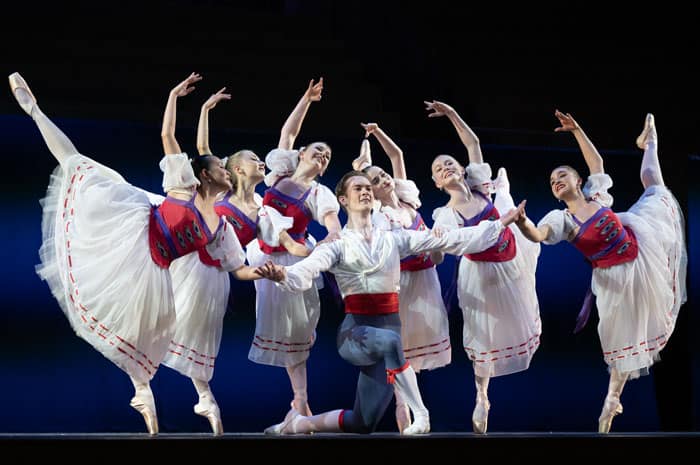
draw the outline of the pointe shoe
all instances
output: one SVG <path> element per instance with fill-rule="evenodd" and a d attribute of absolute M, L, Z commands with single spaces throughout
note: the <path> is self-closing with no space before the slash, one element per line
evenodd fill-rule
<path fill-rule="evenodd" d="M 130 402 L 130 406 L 142 414 L 146 424 L 148 432 L 152 437 L 159 433 L 159 429 L 155 406 L 152 396 L 149 399 L 144 396 L 135 395 Z"/>
<path fill-rule="evenodd" d="M 266 428 L 263 433 L 267 435 L 273 435 L 292 434 L 295 432 L 290 430 L 289 426 L 291 422 L 296 418 L 301 416 L 299 412 L 292 406 L 288 413 L 286 414 L 285 419 L 281 422 Z"/>
<path fill-rule="evenodd" d="M 396 420 L 399 433 L 402 432 L 408 428 L 411 424 L 411 418 L 410 411 L 408 405 L 404 403 L 405 404 L 396 404 Z"/>
<path fill-rule="evenodd" d="M 19 73 L 15 72 L 8 76 L 9 83 L 12 91 L 21 108 L 28 114 L 31 115 L 32 111 L 37 103 L 36 99 L 26 83 Z"/>
<path fill-rule="evenodd" d="M 472 419 L 473 431 L 478 434 L 485 434 L 487 430 L 488 417 L 488 413 L 490 409 L 490 402 L 485 399 L 479 399 L 478 397 L 475 408 L 473 412 Z"/>
<path fill-rule="evenodd" d="M 494 190 L 510 192 L 510 185 L 506 170 L 504 167 L 499 168 L 497 176 L 493 183 L 494 186 Z"/>
<path fill-rule="evenodd" d="M 651 140 L 656 140 L 657 138 L 655 126 L 655 120 L 653 114 L 649 113 L 646 116 L 644 126 L 642 133 L 638 136 L 636 140 L 636 144 L 640 149 L 644 150 L 646 147 L 646 143 Z"/>
<path fill-rule="evenodd" d="M 371 154 L 370 144 L 368 139 L 364 139 L 361 146 L 360 154 L 357 158 L 353 160 L 352 165 L 353 169 L 357 171 L 361 171 L 366 168 L 372 165 L 372 161 Z"/>
<path fill-rule="evenodd" d="M 402 431 L 401 435 L 411 435 L 426 434 L 430 432 L 430 423 L 428 411 L 427 410 L 423 413 L 414 412 L 415 419 L 411 425 Z"/>
<path fill-rule="evenodd" d="M 623 411 L 622 405 L 619 400 L 620 399 L 606 397 L 602 412 L 599 418 L 599 424 L 598 433 L 608 433 L 610 430 L 612 421 L 615 416 L 621 414 Z"/>
<path fill-rule="evenodd" d="M 311 411 L 307 400 L 303 399 L 295 398 L 291 404 L 291 408 L 296 410 L 303 416 L 311 416 L 313 415 Z"/>
<path fill-rule="evenodd" d="M 214 436 L 221 436 L 224 432 L 220 414 L 220 410 L 216 402 L 209 398 L 202 398 L 194 407 L 194 412 L 198 415 L 205 417 L 209 421 Z"/>
<path fill-rule="evenodd" d="M 291 419 L 291 417 L 295 416 L 294 413 L 295 411 L 298 416 L 299 412 L 294 406 L 294 400 L 290 405 L 290 409 L 286 415 L 283 421 L 274 425 L 268 427 L 264 429 L 264 434 L 269 435 L 281 435 L 283 429 Z"/>

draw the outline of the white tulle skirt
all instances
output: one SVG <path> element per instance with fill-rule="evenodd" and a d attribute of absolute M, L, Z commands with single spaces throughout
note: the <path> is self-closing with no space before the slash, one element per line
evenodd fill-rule
<path fill-rule="evenodd" d="M 592 276 L 592 290 L 595 295 L 599 318 L 598 331 L 605 360 L 609 366 L 634 378 L 648 373 L 648 368 L 659 359 L 659 354 L 672 334 L 680 306 L 686 301 L 686 284 L 687 256 L 684 234 L 684 219 L 676 199 L 665 186 L 650 186 L 629 210 L 618 215 L 623 224 L 631 228 L 638 242 L 638 256 L 634 261 L 607 268 L 594 268 Z"/>
<path fill-rule="evenodd" d="M 197 253 L 191 253 L 177 259 L 170 265 L 175 300 L 176 320 L 175 331 L 163 364 L 189 377 L 209 382 L 212 377 L 221 342 L 224 320 L 230 289 L 230 278 L 228 272 L 202 263 Z"/>
<path fill-rule="evenodd" d="M 147 381 L 153 377 L 166 352 L 174 330 L 175 312 L 170 273 L 153 262 L 150 255 L 148 233 L 151 206 L 148 196 L 144 191 L 129 184 L 116 172 L 82 155 L 73 155 L 53 172 L 46 196 L 41 202 L 43 208 L 41 262 L 36 268 L 40 277 L 45 280 L 77 335 L 82 338 L 136 380 Z"/>
<path fill-rule="evenodd" d="M 441 294 L 441 288 L 436 268 L 432 268 L 416 271 L 402 271 L 400 275 L 400 288 L 399 303 L 401 323 L 401 335 L 404 352 L 406 359 L 416 372 L 433 369 L 447 365 L 451 362 L 451 347 L 447 312 Z"/>
<path fill-rule="evenodd" d="M 516 241 L 516 255 L 512 260 L 505 262 L 485 262 L 473 261 L 463 257 L 459 260 L 458 285 L 458 301 L 463 314 L 463 347 L 474 366 L 474 373 L 481 377 L 493 377 L 515 373 L 527 369 L 540 343 L 541 325 L 536 287 L 535 273 L 540 249 L 539 245 L 527 240 L 517 228 L 511 225 Z"/>
<path fill-rule="evenodd" d="M 248 358 L 255 363 L 283 367 L 293 366 L 307 360 L 315 340 L 315 330 L 320 317 L 320 301 L 318 291 L 319 286 L 318 282 L 308 290 L 300 293 L 283 290 L 272 281 L 265 279 L 255 280 L 256 298 L 256 327 Z M 269 260 L 279 265 L 287 266 L 299 262 L 301 258 L 284 252 L 280 253 L 266 254 L 261 251 L 256 241 L 249 243 L 246 250 L 249 266 L 258 266 Z"/>

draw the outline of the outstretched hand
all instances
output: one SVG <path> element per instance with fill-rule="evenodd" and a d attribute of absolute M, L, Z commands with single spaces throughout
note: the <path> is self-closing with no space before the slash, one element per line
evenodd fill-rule
<path fill-rule="evenodd" d="M 321 77 L 318 82 L 314 84 L 314 80 L 312 79 L 310 80 L 309 85 L 305 93 L 305 97 L 312 102 L 320 101 L 322 97 L 323 85 L 323 77 Z"/>
<path fill-rule="evenodd" d="M 365 138 L 366 138 L 379 128 L 378 124 L 376 123 L 360 123 L 363 128 L 365 131 Z"/>
<path fill-rule="evenodd" d="M 195 88 L 193 85 L 194 83 L 203 79 L 201 75 L 197 73 L 193 72 L 187 78 L 172 89 L 171 93 L 178 97 L 185 96 L 192 92 Z"/>
<path fill-rule="evenodd" d="M 522 200 L 517 207 L 512 209 L 507 213 L 500 218 L 505 227 L 514 222 L 520 224 L 524 222 L 527 218 L 525 211 L 526 200 Z"/>
<path fill-rule="evenodd" d="M 282 266 L 274 264 L 273 262 L 268 260 L 262 265 L 256 268 L 254 272 L 260 276 L 267 279 L 278 282 L 284 281 L 286 278 L 286 269 Z"/>
<path fill-rule="evenodd" d="M 558 110 L 555 110 L 555 115 L 558 119 L 561 126 L 554 129 L 555 132 L 571 132 L 577 129 L 581 128 L 571 115 L 572 114 L 568 113 L 564 114 Z"/>
<path fill-rule="evenodd" d="M 214 94 L 211 95 L 203 105 L 204 109 L 210 110 L 214 108 L 219 101 L 224 100 L 231 100 L 231 94 L 225 93 L 226 87 L 224 87 Z"/>
<path fill-rule="evenodd" d="M 436 117 L 444 116 L 455 111 L 452 107 L 442 102 L 433 100 L 432 102 L 424 101 L 424 103 L 426 106 L 426 110 L 433 111 L 427 115 L 429 118 Z"/>

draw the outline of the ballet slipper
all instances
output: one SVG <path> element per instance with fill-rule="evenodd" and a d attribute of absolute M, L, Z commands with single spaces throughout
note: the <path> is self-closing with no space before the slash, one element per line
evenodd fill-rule
<path fill-rule="evenodd" d="M 606 434 L 610 431 L 612 421 L 615 416 L 621 414 L 623 411 L 622 405 L 619 400 L 619 398 L 607 396 L 599 419 L 599 425 L 598 432 Z"/>
<path fill-rule="evenodd" d="M 36 99 L 29 88 L 25 81 L 19 73 L 16 72 L 11 74 L 8 78 L 12 92 L 22 109 L 30 116 L 37 103 Z"/>
<path fill-rule="evenodd" d="M 194 407 L 194 411 L 196 414 L 207 418 L 211 426 L 214 437 L 223 435 L 223 427 L 220 414 L 220 410 L 216 402 L 211 397 L 203 397 Z"/>
<path fill-rule="evenodd" d="M 655 126 L 655 120 L 653 114 L 647 113 L 645 120 L 643 131 L 641 133 L 636 139 L 636 144 L 640 149 L 645 150 L 647 141 L 656 141 L 657 137 Z"/>
<path fill-rule="evenodd" d="M 157 435 L 159 431 L 158 423 L 155 406 L 152 396 L 145 396 L 137 394 L 130 400 L 130 406 L 142 414 L 146 424 L 148 432 L 151 436 Z"/>
<path fill-rule="evenodd" d="M 472 419 L 473 431 L 478 434 L 485 434 L 487 430 L 488 417 L 488 413 L 490 409 L 490 402 L 485 398 L 478 396 L 476 404 L 473 412 Z"/>

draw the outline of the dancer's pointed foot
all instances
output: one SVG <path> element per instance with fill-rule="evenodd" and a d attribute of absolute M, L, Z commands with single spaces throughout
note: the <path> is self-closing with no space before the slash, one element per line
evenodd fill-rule
<path fill-rule="evenodd" d="M 289 434 L 288 432 L 286 433 L 282 430 L 288 425 L 291 420 L 297 416 L 301 415 L 299 411 L 294 407 L 294 401 L 292 401 L 290 408 L 283 421 L 277 424 L 268 427 L 264 429 L 264 434 L 270 435 L 274 435 Z M 306 407 L 308 410 L 308 405 Z"/>
<path fill-rule="evenodd" d="M 655 126 L 655 120 L 653 114 L 649 113 L 646 116 L 643 130 L 636 140 L 636 144 L 640 149 L 644 150 L 646 147 L 646 143 L 650 141 L 657 141 L 657 136 Z"/>
<path fill-rule="evenodd" d="M 194 411 L 196 414 L 207 418 L 211 426 L 212 430 L 214 436 L 219 436 L 224 434 L 220 413 L 220 410 L 216 402 L 211 397 L 207 397 L 200 400 L 194 407 Z"/>
<path fill-rule="evenodd" d="M 501 191 L 510 192 L 510 185 L 506 170 L 503 166 L 498 171 L 496 179 L 494 181 L 494 189 L 497 191 Z"/>
<path fill-rule="evenodd" d="M 396 420 L 399 433 L 402 432 L 408 428 L 411 424 L 411 417 L 409 408 L 407 404 L 403 403 L 396 403 Z"/>
<path fill-rule="evenodd" d="M 623 411 L 622 405 L 618 398 L 607 396 L 599 419 L 599 426 L 598 433 L 608 433 L 610 430 L 612 421 L 615 416 L 621 414 Z"/>
<path fill-rule="evenodd" d="M 154 400 L 151 393 L 150 396 L 146 394 L 137 394 L 130 400 L 130 405 L 142 415 L 146 424 L 148 432 L 152 437 L 158 434 L 159 429 Z"/>
<path fill-rule="evenodd" d="M 488 419 L 488 415 L 490 408 L 490 402 L 486 399 L 479 397 L 478 396 L 477 400 L 474 411 L 473 410 L 472 423 L 474 432 L 478 434 L 485 434 L 487 430 Z"/>
<path fill-rule="evenodd" d="M 303 416 L 311 416 L 313 415 L 311 411 L 307 399 L 294 398 L 291 404 L 291 407 L 299 412 Z"/>
<path fill-rule="evenodd" d="M 31 115 L 34 108 L 37 104 L 36 98 L 35 98 L 25 81 L 19 73 L 16 72 L 11 74 L 8 78 L 10 85 L 12 91 L 21 108 L 28 114 Z"/>

